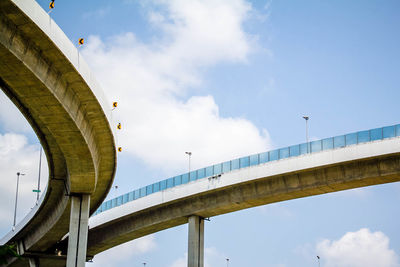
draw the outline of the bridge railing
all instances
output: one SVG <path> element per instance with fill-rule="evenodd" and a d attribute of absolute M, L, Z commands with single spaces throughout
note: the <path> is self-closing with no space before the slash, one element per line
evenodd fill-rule
<path fill-rule="evenodd" d="M 400 136 L 400 124 L 396 125 L 356 132 L 309 142 L 273 150 L 240 158 L 235 159 L 196 170 L 166 179 L 135 190 L 110 200 L 104 202 L 92 216 L 107 210 L 148 195 L 154 193 L 173 187 L 191 182 L 197 180 L 218 175 L 235 170 L 287 158 L 300 156 L 305 154 L 340 148 L 358 144 Z"/>

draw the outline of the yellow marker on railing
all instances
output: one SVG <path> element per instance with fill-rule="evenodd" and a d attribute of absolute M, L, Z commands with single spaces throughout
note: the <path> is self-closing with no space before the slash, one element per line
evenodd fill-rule
<path fill-rule="evenodd" d="M 122 152 L 122 147 L 118 147 L 118 152 Z"/>
<path fill-rule="evenodd" d="M 121 123 L 118 123 L 117 128 L 117 129 L 121 130 L 122 128 L 122 127 Z"/>

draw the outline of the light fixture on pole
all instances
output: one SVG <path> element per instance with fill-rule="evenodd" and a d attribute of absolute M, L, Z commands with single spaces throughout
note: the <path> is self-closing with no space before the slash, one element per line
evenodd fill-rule
<path fill-rule="evenodd" d="M 185 154 L 187 154 L 189 158 L 189 168 L 188 166 L 189 174 L 189 181 L 190 179 L 191 164 L 191 158 L 192 152 L 185 152 Z"/>
<path fill-rule="evenodd" d="M 226 258 L 227 266 L 228 267 L 229 267 L 229 258 Z"/>
<path fill-rule="evenodd" d="M 146 262 L 143 262 L 143 266 L 146 266 Z"/>
<path fill-rule="evenodd" d="M 317 254 L 318 264 L 319 267 L 320 267 L 320 258 Z"/>
<path fill-rule="evenodd" d="M 17 173 L 17 179 L 16 196 L 15 206 L 14 217 L 13 226 L 12 230 L 14 231 L 15 230 L 16 220 L 17 207 L 18 197 L 19 180 L 19 177 L 25 175 L 25 174 L 18 172 Z"/>
<path fill-rule="evenodd" d="M 303 119 L 305 119 L 306 125 L 306 137 L 307 149 L 307 153 L 311 152 L 309 150 L 309 144 L 308 129 L 308 124 L 309 116 L 303 116 Z"/>

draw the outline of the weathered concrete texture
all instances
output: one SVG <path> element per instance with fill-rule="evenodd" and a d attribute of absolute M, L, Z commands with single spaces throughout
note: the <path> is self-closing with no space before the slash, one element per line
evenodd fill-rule
<path fill-rule="evenodd" d="M 188 222 L 188 218 L 193 215 L 205 218 L 266 204 L 315 195 L 372 185 L 394 182 L 400 180 L 400 154 L 397 153 L 378 157 L 329 165 L 271 176 L 263 177 L 232 185 L 221 188 L 212 189 L 183 198 L 150 207 L 102 224 L 89 230 L 88 255 L 95 255 L 105 250 L 131 240 Z M 250 170 L 244 169 L 242 174 L 247 176 Z"/>
<path fill-rule="evenodd" d="M 86 259 L 87 240 L 88 230 L 88 221 L 90 201 L 90 195 L 86 194 L 83 194 L 74 196 L 71 197 L 71 209 L 69 239 L 68 244 L 67 263 L 67 267 L 84 267 Z"/>
<path fill-rule="evenodd" d="M 188 267 L 204 267 L 204 220 L 200 217 L 195 215 L 188 218 Z"/>
<path fill-rule="evenodd" d="M 106 115 L 104 108 L 92 90 L 98 91 L 88 68 L 80 66 L 85 62 L 74 60 L 80 55 L 65 35 L 35 1 L 31 0 L 18 1 L 4 0 L 0 2 L 0 87 L 24 115 L 35 131 L 46 153 L 49 169 L 49 180 L 46 194 L 35 214 L 26 222 L 17 226 L 15 233 L 9 233 L 5 239 L 9 242 L 19 241 L 24 252 L 39 252 L 54 251 L 58 242 L 68 232 L 70 212 L 70 207 L 68 193 L 91 194 L 90 213 L 94 212 L 105 198 L 113 180 L 116 164 L 116 156 L 113 132 Z"/>

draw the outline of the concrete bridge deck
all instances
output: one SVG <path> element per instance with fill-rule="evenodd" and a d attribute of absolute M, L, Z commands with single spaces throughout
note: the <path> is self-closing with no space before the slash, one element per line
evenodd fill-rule
<path fill-rule="evenodd" d="M 116 166 L 116 152 L 112 128 L 110 124 L 111 105 L 106 102 L 102 91 L 76 48 L 52 19 L 34 0 L 2 0 L 0 6 L 0 87 L 24 115 L 36 133 L 46 153 L 49 169 L 49 179 L 47 188 L 38 207 L 1 240 L 1 244 L 16 242 L 21 254 L 33 253 L 39 255 L 54 254 L 55 245 L 69 232 L 71 201 L 74 197 L 89 196 L 88 213 L 92 214 L 104 200 L 112 184 Z"/>
<path fill-rule="evenodd" d="M 129 196 L 132 192 L 108 201 L 113 207 L 109 208 L 103 203 L 102 207 L 107 207 L 104 211 L 100 209 L 95 216 L 90 217 L 89 227 L 88 254 L 93 256 L 105 250 L 133 239 L 188 222 L 188 218 L 194 215 L 205 218 L 256 206 L 292 199 L 385 183 L 400 181 L 400 130 L 396 135 L 396 129 L 400 129 L 398 125 L 378 129 L 383 132 L 383 129 L 393 129 L 392 133 L 385 138 L 383 133 L 379 139 L 365 142 L 360 138 L 362 142 L 316 152 L 264 162 L 240 168 L 187 182 L 183 184 L 175 185 L 163 190 L 150 193 L 129 202 Z M 366 132 L 377 131 L 373 130 L 360 132 L 359 137 L 363 136 Z"/>

